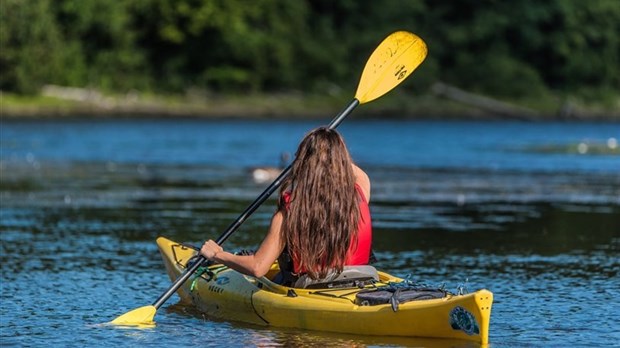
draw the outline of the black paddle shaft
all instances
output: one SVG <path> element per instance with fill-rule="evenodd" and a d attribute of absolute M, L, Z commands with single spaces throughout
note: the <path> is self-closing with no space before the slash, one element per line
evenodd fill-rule
<path fill-rule="evenodd" d="M 245 221 L 251 215 L 279 188 L 290 173 L 293 165 L 289 164 L 281 173 L 265 190 L 226 230 L 215 242 L 220 245 L 226 241 Z M 204 256 L 200 255 L 199 259 L 176 280 L 169 289 L 154 302 L 153 306 L 157 309 L 167 301 L 206 260 Z M 335 129 L 360 103 L 358 99 L 353 99 L 353 101 L 332 120 L 328 127 L 330 129 Z"/>

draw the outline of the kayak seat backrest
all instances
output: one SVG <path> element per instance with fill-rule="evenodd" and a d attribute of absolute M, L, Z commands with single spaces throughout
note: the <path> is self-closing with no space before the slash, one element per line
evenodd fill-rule
<path fill-rule="evenodd" d="M 341 273 L 334 272 L 325 278 L 317 280 L 312 279 L 306 275 L 303 275 L 295 282 L 294 287 L 299 288 L 313 289 L 326 288 L 337 288 L 358 287 L 362 287 L 379 281 L 379 276 L 377 271 L 373 266 L 367 265 L 362 265 L 358 266 L 345 266 Z"/>

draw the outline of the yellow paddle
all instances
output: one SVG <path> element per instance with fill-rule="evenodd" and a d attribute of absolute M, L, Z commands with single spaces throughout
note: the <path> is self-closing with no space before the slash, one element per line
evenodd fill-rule
<path fill-rule="evenodd" d="M 330 122 L 329 128 L 334 129 L 348 116 L 357 105 L 366 103 L 378 98 L 388 92 L 403 81 L 420 65 L 427 55 L 427 48 L 422 39 L 411 33 L 403 31 L 399 31 L 390 35 L 377 47 L 368 60 L 364 69 L 353 101 Z M 159 297 L 153 304 L 135 309 L 122 315 L 110 322 L 115 325 L 134 326 L 154 325 L 153 319 L 158 308 L 182 286 L 185 282 L 206 260 L 202 255 L 198 260 L 179 277 L 166 292 Z M 290 164 L 259 197 L 240 215 L 216 241 L 220 245 L 277 189 L 292 170 Z"/>

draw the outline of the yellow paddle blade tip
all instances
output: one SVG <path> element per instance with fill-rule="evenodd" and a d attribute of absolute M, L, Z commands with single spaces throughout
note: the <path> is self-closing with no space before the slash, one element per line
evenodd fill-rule
<path fill-rule="evenodd" d="M 380 44 L 371 55 L 367 62 L 362 74 L 355 97 L 361 104 L 371 101 L 383 95 L 405 80 L 425 59 L 428 51 L 426 44 L 420 37 L 412 33 L 404 31 L 398 31 L 391 34 L 385 39 Z"/>
<path fill-rule="evenodd" d="M 154 306 L 150 305 L 138 308 L 124 314 L 111 321 L 110 324 L 115 325 L 126 326 L 151 327 L 155 325 L 154 318 L 157 309 Z"/>

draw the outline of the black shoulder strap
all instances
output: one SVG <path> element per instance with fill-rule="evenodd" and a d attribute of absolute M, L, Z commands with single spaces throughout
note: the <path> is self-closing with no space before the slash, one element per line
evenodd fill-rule
<path fill-rule="evenodd" d="M 293 284 L 298 278 L 294 273 L 294 267 L 293 260 L 286 245 L 283 251 L 278 258 L 278 263 L 280 268 L 280 272 L 282 277 L 282 285 L 289 286 Z"/>
<path fill-rule="evenodd" d="M 369 265 L 372 264 L 376 263 L 378 261 L 376 257 L 372 248 L 371 247 L 369 258 Z"/>

